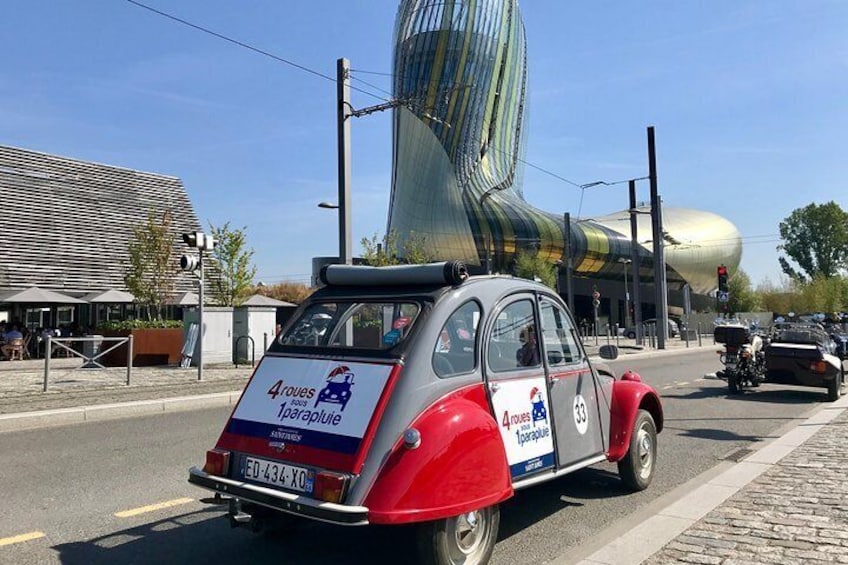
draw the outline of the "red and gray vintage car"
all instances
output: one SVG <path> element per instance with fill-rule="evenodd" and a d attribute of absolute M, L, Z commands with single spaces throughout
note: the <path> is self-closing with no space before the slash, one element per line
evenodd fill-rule
<path fill-rule="evenodd" d="M 228 500 L 231 524 L 261 529 L 264 525 L 310 519 L 346 525 L 419 524 L 419 548 L 426 563 L 487 563 L 498 537 L 499 505 L 520 490 L 603 461 L 617 462 L 622 481 L 633 491 L 647 488 L 656 470 L 657 436 L 664 423 L 659 394 L 630 371 L 617 378 L 603 364 L 591 364 L 565 304 L 553 290 L 532 281 L 503 276 L 468 276 L 461 263 L 449 262 L 415 266 L 375 267 L 332 265 L 322 271 L 323 286 L 301 306 L 262 358 L 203 467 L 190 469 L 189 482 L 215 492 L 218 501 Z M 600 357 L 614 359 L 618 352 L 614 346 L 604 346 Z"/>

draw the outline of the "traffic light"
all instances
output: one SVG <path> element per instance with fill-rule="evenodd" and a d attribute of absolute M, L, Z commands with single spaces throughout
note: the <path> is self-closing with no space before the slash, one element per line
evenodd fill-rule
<path fill-rule="evenodd" d="M 217 243 L 211 235 L 207 235 L 202 232 L 191 232 L 189 233 L 183 233 L 182 236 L 183 241 L 190 247 L 212 252 Z"/>
<path fill-rule="evenodd" d="M 717 266 L 718 290 L 720 292 L 729 292 L 728 283 L 728 274 L 727 267 L 723 265 Z"/>
<path fill-rule="evenodd" d="M 200 265 L 199 257 L 192 255 L 183 255 L 180 260 L 180 269 L 187 271 L 194 271 L 198 269 Z"/>

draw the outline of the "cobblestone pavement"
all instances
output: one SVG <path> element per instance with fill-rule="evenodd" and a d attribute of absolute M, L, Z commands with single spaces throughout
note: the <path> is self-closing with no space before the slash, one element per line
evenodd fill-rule
<path fill-rule="evenodd" d="M 643 563 L 647 565 L 663 565 L 676 563 L 722 565 L 848 563 L 848 453 L 848 410 L 843 413 L 741 490 L 688 529 Z"/>

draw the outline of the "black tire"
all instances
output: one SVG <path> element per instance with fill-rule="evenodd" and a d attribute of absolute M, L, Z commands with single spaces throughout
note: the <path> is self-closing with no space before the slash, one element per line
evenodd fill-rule
<path fill-rule="evenodd" d="M 727 371 L 727 375 L 728 391 L 731 395 L 740 393 L 740 388 L 736 371 Z"/>
<path fill-rule="evenodd" d="M 621 479 L 630 490 L 639 491 L 646 489 L 650 484 L 655 473 L 657 454 L 657 436 L 655 423 L 650 413 L 640 409 L 638 413 L 632 430 L 628 452 L 623 459 L 618 462 L 618 471 Z"/>
<path fill-rule="evenodd" d="M 828 383 L 827 392 L 827 400 L 831 402 L 837 401 L 841 397 L 842 379 L 842 374 L 836 375 L 832 381 Z"/>
<path fill-rule="evenodd" d="M 420 524 L 418 534 L 418 546 L 421 564 L 451 565 L 484 565 L 488 563 L 496 543 L 499 524 L 499 509 L 497 504 L 483 509 L 448 518 Z"/>
<path fill-rule="evenodd" d="M 634 339 L 636 338 L 636 334 L 635 330 L 629 330 L 625 332 L 625 337 L 629 339 Z"/>

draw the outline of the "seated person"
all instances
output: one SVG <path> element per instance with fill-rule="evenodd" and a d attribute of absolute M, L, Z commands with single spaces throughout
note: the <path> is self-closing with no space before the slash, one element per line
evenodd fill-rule
<path fill-rule="evenodd" d="M 19 330 L 17 326 L 12 326 L 10 330 L 5 334 L 5 342 L 2 347 L 2 353 L 5 358 L 11 358 L 11 353 L 14 347 L 13 340 L 22 340 L 24 336 Z"/>
<path fill-rule="evenodd" d="M 534 324 L 529 324 L 523 328 L 520 332 L 519 338 L 523 345 L 516 353 L 516 358 L 519 366 L 536 366 L 540 364 L 540 357 L 538 344 L 536 336 L 536 330 Z"/>

